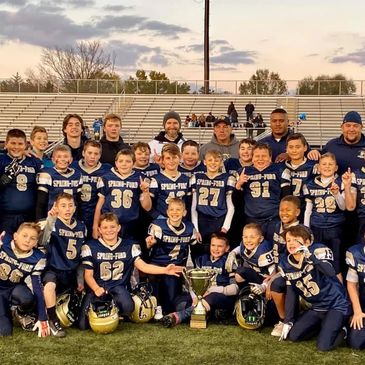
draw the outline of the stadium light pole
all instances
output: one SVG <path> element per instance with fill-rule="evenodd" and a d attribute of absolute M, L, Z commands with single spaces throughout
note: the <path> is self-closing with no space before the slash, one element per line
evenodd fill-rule
<path fill-rule="evenodd" d="M 204 92 L 205 94 L 209 94 L 209 10 L 210 0 L 205 0 L 205 8 L 204 29 Z"/>

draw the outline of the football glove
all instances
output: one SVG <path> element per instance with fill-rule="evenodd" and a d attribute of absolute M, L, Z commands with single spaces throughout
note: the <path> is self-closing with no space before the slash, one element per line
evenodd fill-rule
<path fill-rule="evenodd" d="M 267 286 L 267 284 L 265 283 L 260 284 L 254 283 L 249 283 L 252 294 L 253 293 L 257 295 L 261 295 L 265 293 Z"/>
<path fill-rule="evenodd" d="M 232 251 L 233 252 L 230 252 L 228 256 L 225 264 L 225 268 L 229 273 L 234 271 L 237 269 L 238 265 L 237 259 L 236 257 L 236 253 Z"/>
<path fill-rule="evenodd" d="M 49 326 L 48 321 L 40 321 L 38 320 L 35 324 L 33 328 L 33 331 L 38 331 L 38 337 L 46 337 L 50 335 L 50 330 Z"/>
<path fill-rule="evenodd" d="M 307 246 L 303 245 L 301 245 L 301 246 L 297 248 L 295 252 L 298 253 L 303 254 L 306 259 L 310 259 L 308 258 L 312 255 L 311 254 Z"/>
<path fill-rule="evenodd" d="M 291 322 L 287 323 L 285 323 L 283 327 L 282 333 L 279 339 L 279 341 L 281 341 L 286 340 L 288 335 L 290 331 L 293 326 L 293 323 Z"/>
<path fill-rule="evenodd" d="M 0 180 L 0 186 L 4 186 L 9 184 L 16 176 L 19 172 L 20 168 L 19 164 L 16 158 L 12 160 L 12 161 L 9 165 L 5 167 L 5 170 L 3 175 L 1 175 Z"/>

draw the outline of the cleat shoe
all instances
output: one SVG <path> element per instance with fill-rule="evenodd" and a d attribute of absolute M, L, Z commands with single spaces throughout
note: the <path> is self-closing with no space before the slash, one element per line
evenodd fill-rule
<path fill-rule="evenodd" d="M 176 326 L 177 324 L 176 316 L 172 313 L 171 314 L 165 315 L 161 320 L 162 325 L 166 328 L 170 328 Z"/>
<path fill-rule="evenodd" d="M 49 320 L 49 326 L 51 335 L 55 337 L 59 337 L 61 338 L 66 336 L 66 332 L 64 330 L 61 326 L 58 320 Z"/>
<path fill-rule="evenodd" d="M 160 306 L 156 306 L 154 317 L 154 320 L 159 321 L 163 318 L 163 316 L 162 307 Z"/>
<path fill-rule="evenodd" d="M 13 318 L 19 323 L 23 330 L 28 331 L 33 331 L 33 329 L 37 321 L 37 319 L 34 314 L 26 313 L 20 313 L 19 308 L 16 308 L 13 312 L 12 310 Z"/>
<path fill-rule="evenodd" d="M 271 335 L 277 337 L 281 337 L 283 329 L 284 323 L 281 321 L 279 321 L 274 327 L 274 328 L 271 333 Z"/>

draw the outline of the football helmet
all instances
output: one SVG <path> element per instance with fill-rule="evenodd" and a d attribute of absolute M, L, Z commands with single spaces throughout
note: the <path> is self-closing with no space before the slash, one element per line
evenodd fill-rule
<path fill-rule="evenodd" d="M 245 329 L 254 330 L 259 328 L 264 324 L 266 306 L 265 299 L 260 295 L 251 292 L 250 287 L 245 287 L 239 292 L 239 297 L 236 302 L 235 307 L 235 313 L 237 321 L 240 326 Z"/>
<path fill-rule="evenodd" d="M 132 298 L 134 302 L 134 308 L 133 312 L 129 316 L 130 320 L 136 323 L 146 323 L 154 317 L 157 304 L 157 300 L 152 294 L 152 289 L 150 284 L 146 283 L 139 283 L 132 292 Z"/>
<path fill-rule="evenodd" d="M 78 318 L 81 307 L 82 301 L 84 294 L 74 291 L 71 292 L 66 292 L 57 297 L 56 308 L 56 313 L 58 318 L 60 322 L 63 327 L 70 327 Z"/>
<path fill-rule="evenodd" d="M 117 308 L 111 295 L 109 294 L 105 294 L 100 297 L 96 297 L 91 301 L 88 312 L 89 323 L 91 328 L 95 333 L 102 334 L 106 334 L 111 333 L 115 331 L 119 323 L 118 308 Z"/>

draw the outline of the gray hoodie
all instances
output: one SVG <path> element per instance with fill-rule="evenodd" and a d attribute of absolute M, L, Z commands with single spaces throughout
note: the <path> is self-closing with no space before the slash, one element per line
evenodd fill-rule
<path fill-rule="evenodd" d="M 230 141 L 228 145 L 223 145 L 219 144 L 217 140 L 215 135 L 214 134 L 211 140 L 211 141 L 203 145 L 200 149 L 200 160 L 203 160 L 205 155 L 207 151 L 212 150 L 216 150 L 222 153 L 223 157 L 224 161 L 225 160 L 231 157 L 235 158 L 239 158 L 239 142 L 234 134 L 231 134 L 230 139 Z"/>

